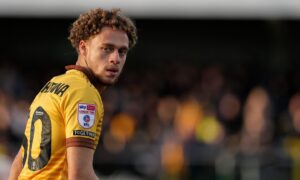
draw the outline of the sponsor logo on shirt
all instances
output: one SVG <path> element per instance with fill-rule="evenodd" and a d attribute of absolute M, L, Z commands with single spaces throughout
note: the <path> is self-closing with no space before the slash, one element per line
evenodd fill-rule
<path fill-rule="evenodd" d="M 45 114 L 41 111 L 35 111 L 35 114 L 38 116 L 43 116 Z"/>
<path fill-rule="evenodd" d="M 90 104 L 80 103 L 78 105 L 78 121 L 80 125 L 84 128 L 91 128 L 94 124 L 95 120 L 96 106 L 94 104 Z"/>
<path fill-rule="evenodd" d="M 94 138 L 96 137 L 96 133 L 88 131 L 82 130 L 73 130 L 73 135 L 76 136 L 84 136 Z"/>

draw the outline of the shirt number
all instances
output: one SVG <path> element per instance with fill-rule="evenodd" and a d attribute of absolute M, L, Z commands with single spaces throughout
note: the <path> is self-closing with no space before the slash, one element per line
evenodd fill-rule
<path fill-rule="evenodd" d="M 28 141 L 26 136 L 25 135 L 23 141 L 24 155 L 22 163 L 23 161 L 23 166 L 25 165 L 27 157 L 28 159 L 28 168 L 33 171 L 36 171 L 41 169 L 47 165 L 50 159 L 51 153 L 51 122 L 49 116 L 45 110 L 40 106 L 34 111 L 31 123 L 29 144 L 27 143 Z M 34 133 L 36 132 L 35 129 L 35 122 L 37 121 L 40 120 L 42 124 L 41 137 L 40 149 L 40 153 L 37 158 L 33 158 L 32 155 L 32 147 L 34 142 L 33 141 Z M 29 145 L 29 150 L 28 148 Z"/>

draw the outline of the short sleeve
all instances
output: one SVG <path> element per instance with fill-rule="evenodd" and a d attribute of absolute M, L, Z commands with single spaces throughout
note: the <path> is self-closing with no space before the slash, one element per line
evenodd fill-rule
<path fill-rule="evenodd" d="M 71 90 L 67 96 L 66 95 L 62 105 L 63 111 L 63 115 L 65 124 L 66 142 L 66 147 L 85 147 L 93 149 L 96 149 L 100 135 L 103 116 L 103 107 L 102 102 L 100 96 L 97 91 L 91 88 L 87 87 L 79 88 Z"/>

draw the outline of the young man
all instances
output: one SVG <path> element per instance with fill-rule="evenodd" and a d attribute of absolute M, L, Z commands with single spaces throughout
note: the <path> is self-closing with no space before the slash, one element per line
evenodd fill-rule
<path fill-rule="evenodd" d="M 103 115 L 103 107 L 100 94 L 105 87 L 114 84 L 118 78 L 125 63 L 126 57 L 128 50 L 134 46 L 137 40 L 136 28 L 132 21 L 128 18 L 119 14 L 119 10 L 111 10 L 95 9 L 81 15 L 74 23 L 70 31 L 69 39 L 78 53 L 78 59 L 75 65 L 66 66 L 67 70 L 65 74 L 53 78 L 43 87 L 35 98 L 30 107 L 30 112 L 24 136 L 23 144 L 13 163 L 10 174 L 10 180 L 19 179 L 52 179 L 91 180 L 98 179 L 93 168 L 93 156 L 100 134 Z"/>

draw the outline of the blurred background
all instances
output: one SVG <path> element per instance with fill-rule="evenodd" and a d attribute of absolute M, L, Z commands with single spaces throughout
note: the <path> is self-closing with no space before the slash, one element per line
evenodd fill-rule
<path fill-rule="evenodd" d="M 139 39 L 137 46 L 129 53 L 124 71 L 118 83 L 114 86 L 109 88 L 102 94 L 105 107 L 104 123 L 100 141 L 95 155 L 94 166 L 99 177 L 104 180 L 120 179 L 129 180 L 147 179 L 153 180 L 300 180 L 300 60 L 300 34 L 300 2 L 295 0 L 279 0 L 273 1 L 251 0 L 236 1 L 232 0 L 189 0 L 181 1 L 135 0 L 85 1 L 77 0 L 51 1 L 19 0 L 0 1 L 0 115 L 0 179 L 6 179 L 13 159 L 21 145 L 22 137 L 27 119 L 28 108 L 36 94 L 51 77 L 65 72 L 64 66 L 75 63 L 77 55 L 67 39 L 70 26 L 80 13 L 92 8 L 101 7 L 105 8 L 118 7 L 135 21 L 138 29 Z"/>

